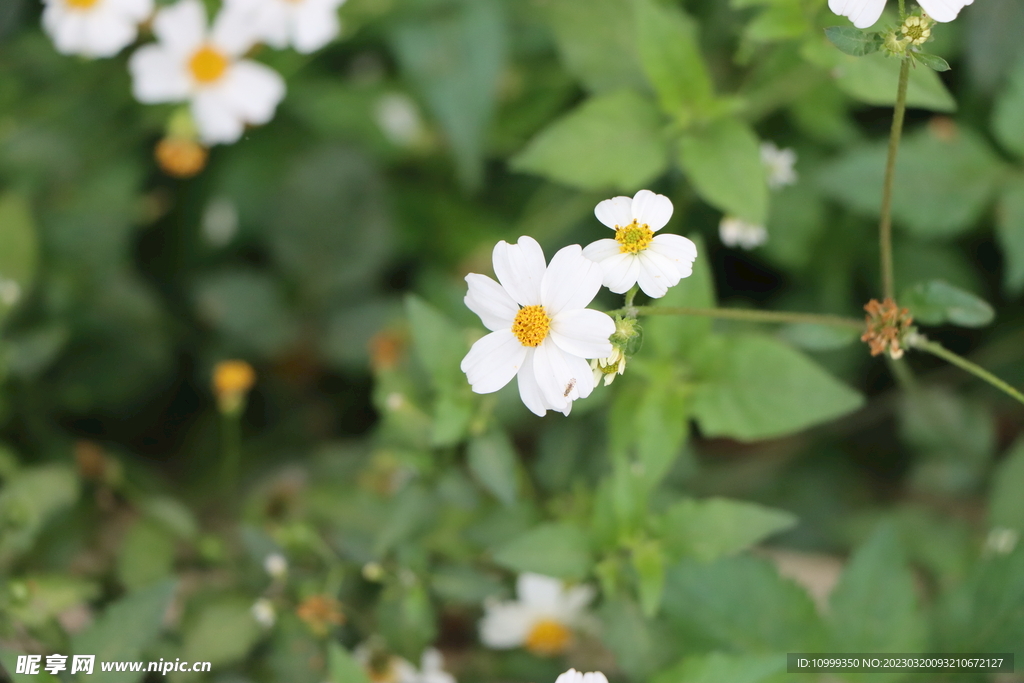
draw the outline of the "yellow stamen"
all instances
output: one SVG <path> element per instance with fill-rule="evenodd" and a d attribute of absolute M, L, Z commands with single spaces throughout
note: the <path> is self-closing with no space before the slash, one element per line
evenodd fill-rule
<path fill-rule="evenodd" d="M 641 224 L 636 220 L 624 227 L 616 226 L 615 240 L 620 243 L 620 253 L 630 253 L 635 255 L 648 248 L 654 236 L 654 233 L 647 224 Z"/>
<path fill-rule="evenodd" d="M 572 632 L 561 623 L 550 619 L 545 619 L 537 622 L 527 636 L 525 646 L 527 650 L 534 654 L 542 656 L 552 656 L 564 652 L 572 638 Z"/>
<path fill-rule="evenodd" d="M 512 325 L 512 331 L 517 338 L 524 346 L 533 347 L 539 346 L 547 336 L 550 328 L 551 320 L 542 306 L 536 305 L 523 307 L 518 313 Z"/>
<path fill-rule="evenodd" d="M 90 9 L 97 4 L 100 0 L 65 0 L 68 7 L 73 9 L 84 10 Z"/>
<path fill-rule="evenodd" d="M 189 68 L 196 81 L 203 84 L 209 84 L 218 80 L 223 76 L 229 65 L 229 59 L 219 51 L 208 45 L 202 47 L 194 53 L 189 62 Z"/>

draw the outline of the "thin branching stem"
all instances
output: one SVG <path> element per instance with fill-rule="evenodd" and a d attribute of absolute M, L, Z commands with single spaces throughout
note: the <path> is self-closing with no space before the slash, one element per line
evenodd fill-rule
<path fill-rule="evenodd" d="M 907 343 L 910 347 L 930 353 L 972 374 L 1014 398 L 1024 405 L 1024 394 L 1003 380 L 971 361 L 947 349 L 939 343 L 928 339 L 922 335 L 908 336 Z"/>
<path fill-rule="evenodd" d="M 722 319 L 740 320 L 753 322 L 783 324 L 791 323 L 815 324 L 861 330 L 865 323 L 860 319 L 829 315 L 806 313 L 724 308 L 706 308 L 655 306 L 637 306 L 609 312 L 613 314 L 634 314 L 642 316 L 675 315 L 708 317 Z"/>
<path fill-rule="evenodd" d="M 905 56 L 901 65 L 897 95 L 889 144 L 885 175 L 879 231 L 880 251 L 880 261 L 883 293 L 885 298 L 894 298 L 894 274 L 892 250 L 892 219 L 891 214 L 895 175 L 896 162 L 904 125 L 911 58 Z"/>

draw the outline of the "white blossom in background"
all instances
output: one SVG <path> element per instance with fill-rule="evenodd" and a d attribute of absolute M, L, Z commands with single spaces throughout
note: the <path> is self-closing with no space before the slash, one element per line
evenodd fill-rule
<path fill-rule="evenodd" d="M 286 558 L 281 553 L 271 553 L 264 558 L 263 567 L 267 574 L 272 578 L 276 580 L 281 580 L 287 575 L 289 566 Z"/>
<path fill-rule="evenodd" d="M 202 234 L 209 244 L 216 247 L 224 247 L 234 239 L 238 232 L 240 221 L 238 210 L 234 202 L 226 197 L 217 197 L 210 201 L 203 213 L 201 221 Z"/>
<path fill-rule="evenodd" d="M 613 350 L 609 338 L 615 331 L 615 323 L 606 313 L 586 308 L 601 288 L 602 273 L 598 265 L 584 257 L 578 244 L 560 249 L 546 267 L 543 251 L 534 239 L 523 235 L 515 245 L 500 241 L 493 250 L 493 266 L 498 282 L 486 276 L 472 273 L 466 276 L 469 289 L 464 302 L 492 332 L 476 342 L 460 364 L 474 392 L 484 394 L 498 391 L 517 376 L 520 396 L 529 410 L 542 417 L 549 409 L 569 414 L 574 400 L 588 397 L 594 388 L 593 375 L 587 359 L 608 357 Z"/>
<path fill-rule="evenodd" d="M 241 57 L 253 46 L 255 40 L 251 26 L 235 13 L 222 11 L 208 29 L 205 8 L 199 0 L 180 0 L 175 4 L 159 11 L 153 23 L 153 31 L 159 42 L 142 47 L 133 54 L 129 63 L 135 97 L 142 103 L 189 102 L 192 115 L 201 138 L 205 144 L 232 143 L 240 138 L 247 124 L 260 125 L 269 122 L 285 93 L 284 79 L 270 67 Z"/>
<path fill-rule="evenodd" d="M 574 669 L 570 670 L 562 674 L 557 678 L 555 683 L 608 683 L 606 676 L 600 672 L 586 672 L 588 673 L 579 672 Z"/>
<path fill-rule="evenodd" d="M 20 285 L 17 281 L 0 277 L 0 303 L 8 307 L 12 307 L 20 301 L 22 294 L 22 289 Z"/>
<path fill-rule="evenodd" d="M 58 52 L 68 55 L 78 55 L 91 58 L 112 57 L 137 39 L 139 24 L 149 18 L 154 8 L 153 0 L 44 0 L 44 8 L 42 16 L 42 25 L 53 41 Z"/>
<path fill-rule="evenodd" d="M 874 25 L 881 16 L 886 4 L 886 0 L 829 0 L 829 7 L 835 14 L 848 17 L 857 28 L 863 29 Z M 952 22 L 965 6 L 972 4 L 974 0 L 918 0 L 918 3 L 929 16 L 939 22 Z"/>
<path fill-rule="evenodd" d="M 265 598 L 260 598 L 251 606 L 251 613 L 256 622 L 265 628 L 269 628 L 273 626 L 276 621 L 276 612 L 271 601 Z"/>
<path fill-rule="evenodd" d="M 794 185 L 798 179 L 798 175 L 795 169 L 797 158 L 796 152 L 789 148 L 781 149 L 772 142 L 763 142 L 760 149 L 761 159 L 767 171 L 768 177 L 768 184 L 771 189 L 778 189 L 785 186 Z"/>
<path fill-rule="evenodd" d="M 690 239 L 672 234 L 654 235 L 667 224 L 673 214 L 673 205 L 667 197 L 642 189 L 632 198 L 622 196 L 603 201 L 595 207 L 595 215 L 601 223 L 615 231 L 615 239 L 602 239 L 588 245 L 583 252 L 584 256 L 600 265 L 603 273 L 603 284 L 615 293 L 624 293 L 637 284 L 649 297 L 660 298 L 682 279 L 692 274 L 692 265 L 697 256 L 696 246 Z"/>
<path fill-rule="evenodd" d="M 434 648 L 427 648 L 422 652 L 419 670 L 405 659 L 397 656 L 390 656 L 380 662 L 374 661 L 372 648 L 364 643 L 356 648 L 353 653 L 353 658 L 364 668 L 371 680 L 377 683 L 456 683 L 455 677 L 444 669 L 444 658 L 440 651 Z"/>
<path fill-rule="evenodd" d="M 996 527 L 991 530 L 986 539 L 985 546 L 985 550 L 990 553 L 998 555 L 1008 555 L 1015 549 L 1018 543 L 1020 536 L 1016 530 L 1005 527 Z"/>
<path fill-rule="evenodd" d="M 414 146 L 423 139 L 425 131 L 423 121 L 416 103 L 409 96 L 402 93 L 389 93 L 380 97 L 375 106 L 375 121 L 387 139 L 393 144 L 400 147 L 410 147 Z"/>
<path fill-rule="evenodd" d="M 278 49 L 283 49 L 290 46 L 302 54 L 309 54 L 325 46 L 341 32 L 338 9 L 346 0 L 225 0 L 225 10 L 239 15 L 245 21 L 250 22 L 258 40 Z"/>
<path fill-rule="evenodd" d="M 594 589 L 585 585 L 568 588 L 558 579 L 525 572 L 518 577 L 516 587 L 517 600 L 503 602 L 491 601 L 485 602 L 485 614 L 480 624 L 480 637 L 484 645 L 493 649 L 508 649 L 524 647 L 535 654 L 550 656 L 563 652 L 572 640 L 573 631 L 585 620 L 585 609 L 594 598 Z"/>
<path fill-rule="evenodd" d="M 765 226 L 744 221 L 734 217 L 727 216 L 720 221 L 719 233 L 722 243 L 730 247 L 740 247 L 748 251 L 764 244 L 767 240 L 768 235 Z"/>

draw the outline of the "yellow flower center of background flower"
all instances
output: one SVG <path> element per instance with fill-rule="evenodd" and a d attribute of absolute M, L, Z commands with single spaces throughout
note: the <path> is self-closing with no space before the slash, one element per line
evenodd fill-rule
<path fill-rule="evenodd" d="M 654 232 L 649 228 L 647 224 L 639 224 L 635 219 L 632 223 L 624 227 L 616 227 L 615 239 L 620 245 L 620 253 L 630 253 L 635 255 L 648 248 L 654 236 Z"/>
<path fill-rule="evenodd" d="M 189 63 L 189 68 L 193 76 L 198 82 L 205 84 L 215 82 L 221 78 L 229 65 L 229 59 L 220 52 L 211 46 L 204 46 L 194 53 Z"/>
<path fill-rule="evenodd" d="M 543 656 L 551 656 L 559 654 L 565 651 L 572 637 L 571 631 L 559 622 L 549 619 L 537 621 L 527 636 L 525 646 L 531 653 Z"/>
<path fill-rule="evenodd" d="M 85 10 L 91 8 L 99 2 L 99 0 L 65 0 L 68 7 L 75 9 Z"/>
<path fill-rule="evenodd" d="M 512 325 L 512 331 L 517 338 L 524 346 L 535 347 L 540 345 L 549 333 L 551 319 L 546 313 L 543 306 L 535 305 L 523 307 L 518 313 Z"/>

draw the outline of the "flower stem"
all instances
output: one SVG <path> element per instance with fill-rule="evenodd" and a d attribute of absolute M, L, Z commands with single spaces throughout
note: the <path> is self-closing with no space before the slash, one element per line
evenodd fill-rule
<path fill-rule="evenodd" d="M 896 161 L 902 135 L 906 109 L 906 104 L 911 58 L 906 56 L 901 63 L 897 96 L 888 150 L 888 156 L 885 174 L 879 233 L 883 293 L 885 298 L 894 298 L 894 273 L 892 251 L 892 219 L 891 214 L 894 184 Z"/>
<path fill-rule="evenodd" d="M 804 313 L 723 308 L 666 307 L 638 306 L 631 309 L 638 315 L 674 315 L 697 316 L 768 323 L 794 323 L 815 324 L 861 330 L 864 326 L 864 321 L 854 318 L 847 318 L 839 316 Z M 611 313 L 628 313 L 625 308 Z"/>
<path fill-rule="evenodd" d="M 627 316 L 634 318 L 636 317 L 636 309 L 633 304 L 636 295 L 639 289 L 639 285 L 634 285 L 626 294 L 623 310 Z"/>
<path fill-rule="evenodd" d="M 898 0 L 899 12 L 901 21 L 906 18 L 905 5 L 905 0 Z"/>
<path fill-rule="evenodd" d="M 224 493 L 231 499 L 236 493 L 241 457 L 241 410 L 225 411 L 221 413 L 222 483 Z"/>
<path fill-rule="evenodd" d="M 909 346 L 932 354 L 972 374 L 1004 392 L 1024 405 L 1024 395 L 1020 391 L 983 368 L 947 349 L 937 342 L 931 341 L 922 335 L 909 335 L 906 341 Z"/>

